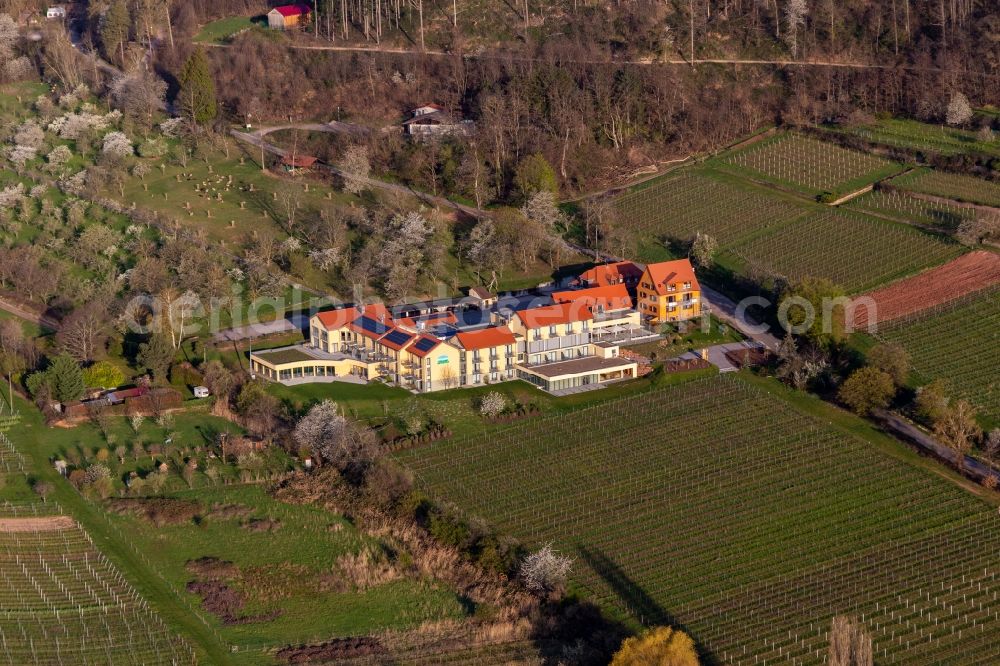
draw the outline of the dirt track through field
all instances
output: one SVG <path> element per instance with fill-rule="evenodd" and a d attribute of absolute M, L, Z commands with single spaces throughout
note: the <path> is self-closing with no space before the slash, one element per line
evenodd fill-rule
<path fill-rule="evenodd" d="M 649 58 L 615 60 L 610 58 L 559 59 L 561 64 L 659 66 L 687 66 L 703 64 L 712 65 L 761 66 L 792 68 L 805 68 L 814 67 L 868 70 L 899 70 L 941 72 L 941 68 L 936 67 L 893 63 L 887 64 L 869 63 L 854 61 L 771 59 L 735 58 L 697 58 L 693 60 L 682 58 Z M 367 45 L 287 44 L 289 49 L 307 51 L 361 53 L 426 57 L 460 58 L 466 60 L 508 60 L 514 62 L 543 62 L 542 58 L 530 57 L 507 51 L 497 52 L 464 53 L 438 50 Z M 225 49 L 231 48 L 232 44 L 209 42 L 197 42 L 202 47 Z"/>
<path fill-rule="evenodd" d="M 973 251 L 947 263 L 864 295 L 874 299 L 877 307 L 877 324 L 881 324 L 918 313 L 942 304 L 985 289 L 1000 283 L 1000 255 L 985 251 Z M 855 312 L 854 329 L 863 329 L 870 323 L 867 308 L 860 308 Z"/>
<path fill-rule="evenodd" d="M 0 518 L 0 532 L 37 532 L 56 531 L 74 528 L 75 522 L 70 516 L 59 516 L 34 517 L 16 518 Z"/>

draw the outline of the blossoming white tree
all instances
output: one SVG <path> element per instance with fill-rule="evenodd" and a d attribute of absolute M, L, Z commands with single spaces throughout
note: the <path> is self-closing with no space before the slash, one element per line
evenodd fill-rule
<path fill-rule="evenodd" d="M 553 549 L 551 544 L 547 544 L 538 551 L 527 556 L 521 563 L 518 574 L 527 588 L 535 592 L 548 594 L 560 589 L 564 586 L 569 572 L 572 568 L 573 560 L 560 554 Z"/>

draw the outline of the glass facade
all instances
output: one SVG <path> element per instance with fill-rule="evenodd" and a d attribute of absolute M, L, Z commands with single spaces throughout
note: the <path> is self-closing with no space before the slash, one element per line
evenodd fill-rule
<path fill-rule="evenodd" d="M 596 373 L 562 379 L 549 380 L 527 372 L 519 369 L 517 377 L 551 392 L 583 386 L 599 382 L 599 375 Z"/>

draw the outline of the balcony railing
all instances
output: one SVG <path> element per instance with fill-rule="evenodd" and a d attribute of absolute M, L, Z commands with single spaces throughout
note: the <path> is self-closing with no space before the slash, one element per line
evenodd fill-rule
<path fill-rule="evenodd" d="M 541 353 L 588 344 L 591 338 L 589 330 L 588 332 L 528 342 L 526 350 L 528 354 Z"/>
<path fill-rule="evenodd" d="M 526 367 L 535 367 L 568 361 L 590 358 L 594 357 L 596 355 L 587 353 L 582 355 L 574 354 L 564 356 L 560 354 L 559 356 L 553 359 L 544 358 L 537 362 L 527 361 L 517 364 Z"/>
<path fill-rule="evenodd" d="M 626 317 L 632 313 L 632 309 L 624 308 L 622 309 L 612 310 L 594 313 L 594 322 L 602 322 L 615 319 L 620 319 Z"/>

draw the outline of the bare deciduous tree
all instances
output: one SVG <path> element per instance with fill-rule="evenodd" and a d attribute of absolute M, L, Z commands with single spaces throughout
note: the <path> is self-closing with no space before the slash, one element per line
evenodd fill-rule
<path fill-rule="evenodd" d="M 56 337 L 60 349 L 78 361 L 84 363 L 95 360 L 103 350 L 107 337 L 107 323 L 109 319 L 107 305 L 99 300 L 81 306 L 74 310 L 64 321 Z"/>
<path fill-rule="evenodd" d="M 371 169 L 367 147 L 355 145 L 348 148 L 338 165 L 343 173 L 344 190 L 352 194 L 359 194 L 364 188 Z"/>
<path fill-rule="evenodd" d="M 559 209 L 554 194 L 550 191 L 544 190 L 533 193 L 521 210 L 525 218 L 540 225 L 551 233 L 557 233 L 558 227 L 563 221 L 564 217 Z"/>
<path fill-rule="evenodd" d="M 981 435 L 982 431 L 976 420 L 976 410 L 967 400 L 958 400 L 951 404 L 943 415 L 934 425 L 934 433 L 941 443 L 949 447 L 954 453 L 958 465 L 964 464 L 965 455 Z"/>
<path fill-rule="evenodd" d="M 873 662 L 872 643 L 871 638 L 863 626 L 855 619 L 843 616 L 838 616 L 833 618 L 831 626 L 828 665 L 833 666 L 872 666 Z"/>
<path fill-rule="evenodd" d="M 151 127 L 154 115 L 158 110 L 164 107 L 164 102 L 168 84 L 161 79 L 150 75 L 141 69 L 131 74 L 117 77 L 112 83 L 110 87 L 111 98 L 115 106 L 126 116 L 140 123 L 145 128 Z"/>
<path fill-rule="evenodd" d="M 350 422 L 341 414 L 338 406 L 332 401 L 326 400 L 310 408 L 308 413 L 299 420 L 293 432 L 294 439 L 300 446 L 308 448 L 324 464 L 332 465 L 342 472 L 358 466 L 364 466 L 372 460 L 375 452 L 375 439 L 369 431 Z"/>
<path fill-rule="evenodd" d="M 799 28 L 805 25 L 805 19 L 808 14 L 808 8 L 806 0 L 788 0 L 785 11 L 786 29 L 785 37 L 788 42 L 793 58 L 798 57 L 798 40 Z"/>
<path fill-rule="evenodd" d="M 991 237 L 1000 237 L 1000 217 L 996 214 L 977 210 L 975 214 L 970 218 L 963 220 L 954 234 L 955 239 L 960 243 L 967 246 L 974 246 Z"/>

